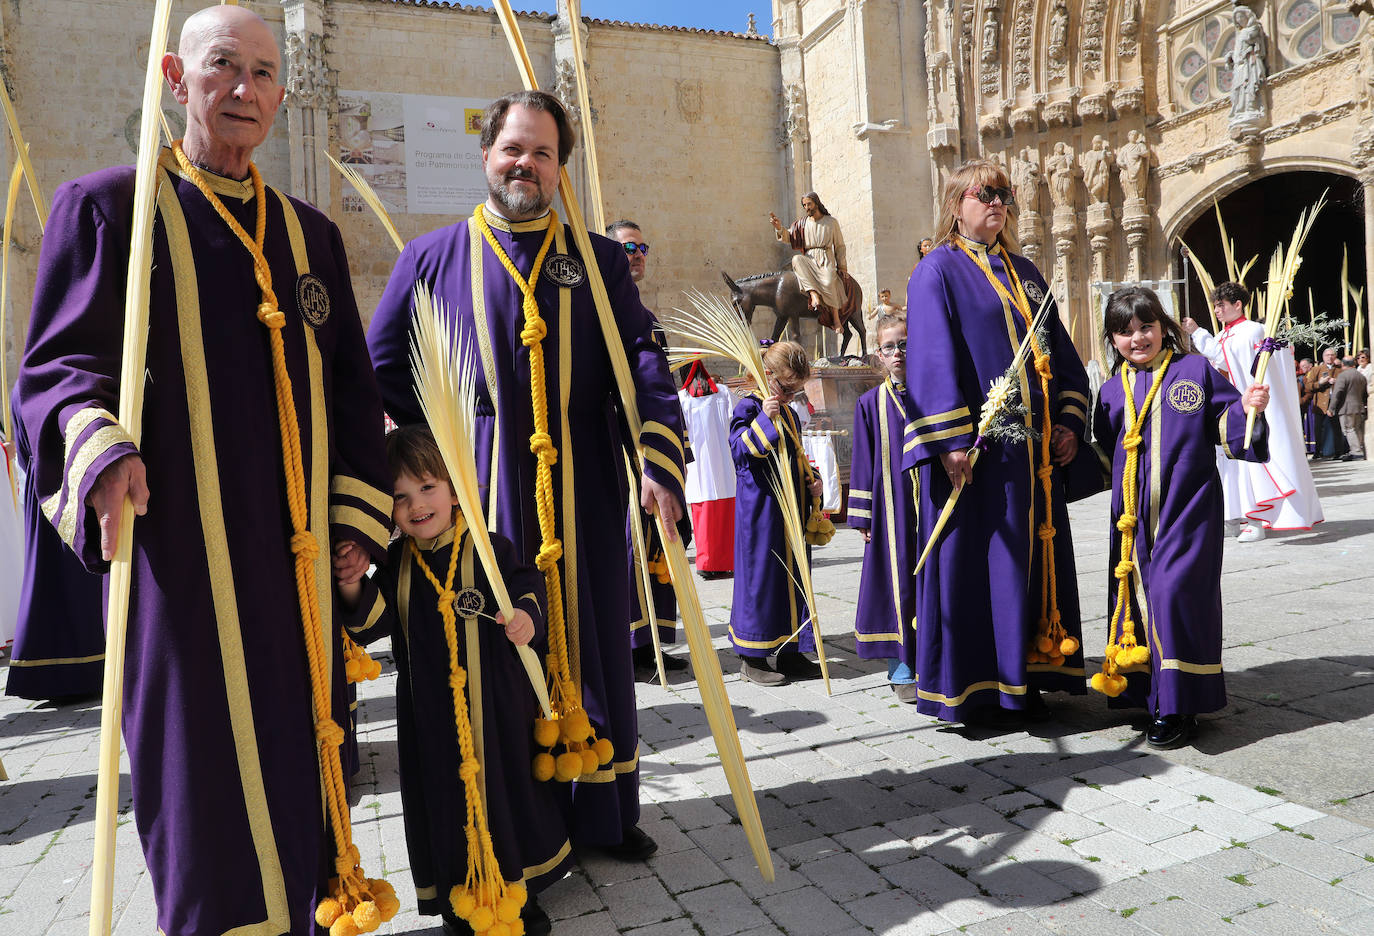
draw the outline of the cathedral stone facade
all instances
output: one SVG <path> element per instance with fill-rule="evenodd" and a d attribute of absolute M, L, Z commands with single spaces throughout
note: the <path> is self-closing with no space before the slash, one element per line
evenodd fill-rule
<path fill-rule="evenodd" d="M 685 287 L 720 290 L 722 271 L 734 277 L 783 267 L 788 252 L 772 238 L 766 214 L 795 218 L 801 194 L 815 189 L 843 226 L 852 270 L 870 299 L 883 287 L 901 296 L 920 241 L 933 227 L 942 180 L 960 161 L 983 156 L 1005 164 L 1018 190 L 1017 233 L 1024 250 L 1055 283 L 1062 313 L 1084 355 L 1093 355 L 1102 293 L 1116 282 L 1160 282 L 1199 315 L 1202 294 L 1168 284 L 1185 276 L 1179 248 L 1184 239 L 1220 274 L 1212 205 L 1243 220 L 1230 226 L 1243 254 L 1261 254 L 1249 285 L 1259 285 L 1272 245 L 1291 231 L 1297 192 L 1332 190 L 1334 234 L 1313 249 L 1350 252 L 1350 278 L 1357 287 L 1374 278 L 1374 215 L 1365 210 L 1374 182 L 1374 1 L 1354 0 L 772 0 L 772 41 L 749 29 L 728 33 L 588 20 L 585 27 L 591 115 L 596 134 L 607 217 L 637 219 L 652 245 L 646 303 L 662 310 L 678 305 Z M 287 101 L 258 162 L 270 182 L 322 206 L 342 227 L 365 319 L 387 278 L 396 250 L 321 154 L 341 147 L 340 89 L 491 99 L 520 85 L 497 20 L 489 9 L 412 0 L 243 0 L 275 26 L 286 58 Z M 146 0 L 10 0 L 0 6 L 0 62 L 45 189 L 101 166 L 131 162 L 152 4 Z M 12 243 L 9 324 L 3 337 L 11 374 L 24 335 L 39 237 L 31 212 L 20 211 Z M 564 16 L 521 15 L 523 32 L 543 86 L 568 96 L 574 54 Z M 395 221 L 407 238 L 457 219 L 457 214 L 396 212 Z M 176 2 L 174 24 L 205 3 Z M 183 120 L 169 94 L 164 107 L 176 129 Z M 570 169 L 582 185 L 581 156 Z"/>

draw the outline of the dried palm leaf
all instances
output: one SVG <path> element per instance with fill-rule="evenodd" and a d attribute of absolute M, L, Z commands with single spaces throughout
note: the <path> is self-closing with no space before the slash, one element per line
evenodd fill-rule
<path fill-rule="evenodd" d="M 13 104 L 4 82 L 0 82 L 0 103 L 3 107 L 5 115 L 15 146 L 18 164 L 22 167 L 41 229 L 47 227 L 48 207 L 40 187 L 31 159 L 28 146 L 24 140 Z"/>
<path fill-rule="evenodd" d="M 404 249 L 405 244 L 387 211 L 375 191 L 359 172 L 351 167 L 341 162 L 325 149 L 321 151 L 347 182 L 352 185 L 381 222 L 399 252 Z"/>
<path fill-rule="evenodd" d="M 668 519 L 655 515 L 676 593 L 703 704 L 742 826 L 764 880 L 772 882 L 775 876 L 772 861 L 740 744 L 736 727 L 707 622 L 702 611 L 684 549 Z M 634 384 L 606 287 L 597 263 L 586 263 L 588 278 L 600 327 L 620 395 L 622 411 L 632 438 L 639 439 L 642 426 L 638 411 Z M 525 88 L 533 90 L 539 85 L 509 0 L 495 0 L 495 9 L 513 53 Z M 565 166 L 560 172 L 559 191 L 578 250 L 585 257 L 594 257 L 590 237 Z"/>
<path fill-rule="evenodd" d="M 452 487 L 468 525 L 472 541 L 504 620 L 510 622 L 514 614 L 513 604 L 497 561 L 483 512 L 472 440 L 477 439 L 475 355 L 465 341 L 458 341 L 456 349 L 450 332 L 451 321 L 443 302 L 433 297 L 426 284 L 418 280 L 414 288 L 415 309 L 411 346 L 412 373 L 419 403 L 448 471 Z M 545 680 L 536 654 L 528 644 L 515 648 L 546 718 L 552 718 Z"/>
<path fill-rule="evenodd" d="M 7 357 L 4 352 L 4 342 L 7 329 L 9 256 L 13 222 L 19 189 L 23 179 L 22 166 L 16 162 L 8 186 L 3 228 L 3 242 L 0 246 L 0 422 L 3 426 L 3 436 L 5 441 L 12 444 L 14 439 L 7 370 Z M 10 450 L 5 448 L 5 467 L 14 504 L 18 510 L 18 495 L 13 466 L 10 461 Z"/>

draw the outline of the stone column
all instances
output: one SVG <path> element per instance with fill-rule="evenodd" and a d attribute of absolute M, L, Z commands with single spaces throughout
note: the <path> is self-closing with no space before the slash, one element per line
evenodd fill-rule
<path fill-rule="evenodd" d="M 1148 205 L 1144 198 L 1127 199 L 1123 207 L 1122 226 L 1125 233 L 1128 247 L 1128 267 L 1125 279 L 1134 281 L 1142 279 L 1144 274 L 1145 252 L 1148 242 L 1150 218 Z"/>
<path fill-rule="evenodd" d="M 1114 221 L 1110 204 L 1104 202 L 1090 205 L 1088 209 L 1087 225 L 1090 236 L 1090 244 L 1092 255 L 1092 279 L 1099 282 L 1111 279 L 1109 269 L 1111 237 L 1114 226 Z"/>
<path fill-rule="evenodd" d="M 1374 168 L 1367 168 L 1359 174 L 1363 186 L 1364 206 L 1364 225 L 1366 284 L 1364 294 L 1365 314 L 1364 318 L 1366 331 L 1364 344 L 1366 348 L 1374 349 L 1374 321 L 1371 321 L 1371 309 L 1374 309 Z"/>
<path fill-rule="evenodd" d="M 564 106 L 577 134 L 579 145 L 575 146 L 567 164 L 568 174 L 586 221 L 592 225 L 592 211 L 587 201 L 588 191 L 583 126 L 583 120 L 595 121 L 595 109 L 591 103 L 591 89 L 588 87 L 588 106 L 594 113 L 585 115 L 580 111 L 577 94 L 575 50 L 568 18 L 569 14 L 566 0 L 558 0 L 556 19 L 551 24 L 554 41 L 554 84 L 550 91 L 558 97 Z M 589 45 L 589 37 L 583 28 L 583 41 Z M 584 66 L 590 84 L 590 72 L 584 57 Z"/>
<path fill-rule="evenodd" d="M 327 214 L 334 214 L 331 194 L 330 165 L 320 149 L 329 145 L 329 113 L 335 106 L 336 83 L 328 67 L 325 54 L 323 0 L 282 0 L 285 30 L 286 85 L 287 93 L 285 100 L 290 142 L 291 192 L 318 207 Z"/>

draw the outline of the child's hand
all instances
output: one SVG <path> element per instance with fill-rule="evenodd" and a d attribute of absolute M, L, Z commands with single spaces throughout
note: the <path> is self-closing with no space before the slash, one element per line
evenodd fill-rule
<path fill-rule="evenodd" d="M 763 400 L 762 405 L 763 412 L 772 420 L 776 421 L 779 415 L 781 406 L 780 399 L 776 396 L 771 396 Z"/>
<path fill-rule="evenodd" d="M 1247 409 L 1256 412 L 1263 412 L 1269 401 L 1269 389 L 1267 385 L 1261 384 L 1253 384 L 1244 392 L 1244 402 Z"/>
<path fill-rule="evenodd" d="M 508 625 L 501 613 L 496 614 L 497 621 L 503 625 L 507 637 L 515 646 L 523 646 L 529 643 L 533 638 L 535 629 L 531 618 L 527 612 L 515 608 L 512 620 Z"/>
<path fill-rule="evenodd" d="M 369 554 L 357 543 L 350 541 L 345 541 L 334 545 L 332 557 L 332 567 L 335 580 L 342 585 L 351 585 L 357 583 L 366 572 L 370 562 Z"/>
<path fill-rule="evenodd" d="M 819 479 L 814 479 L 808 486 L 809 493 L 813 496 L 820 496 L 823 491 L 823 482 Z"/>

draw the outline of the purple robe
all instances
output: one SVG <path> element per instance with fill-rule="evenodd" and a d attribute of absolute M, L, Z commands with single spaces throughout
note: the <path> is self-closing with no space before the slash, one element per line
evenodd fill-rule
<path fill-rule="evenodd" d="M 734 579 L 729 634 L 738 656 L 762 658 L 777 652 L 814 651 L 815 637 L 791 547 L 786 536 L 783 515 L 769 479 L 778 477 L 773 452 L 779 450 L 789 471 L 785 482 L 794 488 L 804 524 L 811 499 L 803 473 L 797 461 L 801 426 L 792 406 L 781 406 L 780 415 L 788 428 L 781 430 L 762 410 L 762 400 L 754 391 L 744 394 L 734 408 L 730 426 L 730 447 L 736 470 Z"/>
<path fill-rule="evenodd" d="M 1025 661 L 1034 643 L 1042 607 L 1041 562 L 1037 528 L 1045 519 L 1044 495 L 1036 472 L 1041 462 L 1039 441 L 1013 445 L 991 442 L 974 469 L 972 486 L 965 491 L 916 582 L 918 711 L 947 720 L 962 720 L 970 709 L 985 705 L 1024 710 L 1030 689 L 1086 692 L 1081 650 L 1059 666 Z M 952 242 L 933 250 L 916 268 L 908 284 L 907 414 L 903 469 L 919 469 L 918 556 L 953 488 L 938 455 L 970 448 L 989 384 L 1009 367 L 1027 326 L 1019 312 L 1004 303 L 979 267 Z M 1051 301 L 1046 325 L 1052 374 L 1049 386 L 1051 419 L 1082 437 L 1088 405 L 1087 375 Z M 1080 637 L 1081 626 L 1076 577 L 1061 470 L 1055 466 L 1051 477 L 1056 595 L 1063 626 L 1070 636 Z M 1015 255 L 1015 268 L 1027 291 L 1033 316 L 1048 287 L 1032 262 Z M 1022 374 L 1021 391 L 1036 427 L 1040 427 L 1043 395 L 1031 359 Z M 1001 248 L 985 256 L 995 276 L 1010 289 Z"/>
<path fill-rule="evenodd" d="M 340 636 L 331 614 L 330 544 L 351 539 L 380 560 L 388 537 L 390 502 L 384 459 L 381 412 L 338 229 L 316 209 L 269 188 L 265 252 L 286 324 L 282 332 L 297 411 L 311 531 L 320 551 L 315 563 L 332 693 L 331 712 L 314 712 L 295 578 L 268 333 L 255 315 L 261 298 L 248 252 L 164 151 L 153 252 L 142 454 L 150 492 L 148 514 L 135 522 L 123 726 L 130 762 L 135 817 L 157 904 L 157 923 L 166 936 L 224 932 L 239 927 L 265 933 L 314 934 L 313 911 L 334 865 L 335 843 L 323 817 L 316 721 L 348 722 Z M 34 453 L 29 469 L 45 515 L 89 569 L 102 572 L 98 522 L 85 500 L 101 471 L 136 448 L 115 421 L 134 184 L 132 167 L 99 171 L 58 188 L 40 258 L 29 343 L 17 380 L 21 414 Z M 238 222 L 252 230 L 258 205 L 250 184 L 206 175 Z"/>
<path fill-rule="evenodd" d="M 85 568 L 43 516 L 30 474 L 22 492 L 25 564 L 16 629 L 5 692 L 9 696 L 37 700 L 98 695 L 102 690 L 105 641 L 102 579 Z M 32 453 L 22 426 L 17 397 L 14 402 L 16 446 L 21 464 L 31 465 Z"/>
<path fill-rule="evenodd" d="M 1133 579 L 1132 612 L 1137 640 L 1152 651 L 1149 663 L 1121 667 L 1128 689 L 1111 703 L 1144 706 L 1154 715 L 1195 714 L 1219 710 L 1227 704 L 1222 671 L 1222 607 L 1220 587 L 1224 533 L 1222 485 L 1216 468 L 1216 445 L 1229 457 L 1261 462 L 1268 459 L 1267 420 L 1257 418 L 1251 449 L 1244 450 L 1246 414 L 1238 390 L 1198 353 L 1173 358 L 1156 399 L 1142 427 L 1136 481 L 1138 496 L 1134 557 L 1139 579 Z M 1124 392 L 1119 372 L 1103 384 L 1094 413 L 1094 433 L 1100 452 L 1111 446 L 1112 505 L 1108 562 L 1108 622 L 1116 607 L 1118 584 L 1111 571 L 1120 559 L 1121 535 L 1115 524 L 1123 511 L 1122 479 L 1127 459 L 1121 441 L 1127 431 Z M 1133 374 L 1133 397 L 1138 414 L 1156 376 L 1153 366 Z"/>
<path fill-rule="evenodd" d="M 448 645 L 436 591 L 411 554 L 409 537 L 401 537 L 389 548 L 386 563 L 367 581 L 360 601 L 346 624 L 355 639 L 365 642 L 390 634 L 397 671 L 397 731 L 403 814 L 409 858 L 421 914 L 448 912 L 450 888 L 465 883 L 467 873 L 466 802 L 450 678 Z M 481 768 L 478 775 L 494 851 L 506 881 L 525 881 L 534 894 L 565 875 L 573 859 L 552 786 L 534 780 L 531 765 L 536 752 L 532 731 L 539 707 L 514 647 L 494 619 L 459 616 L 456 623 L 459 663 L 466 671 L 470 722 Z M 493 547 L 514 607 L 531 615 L 538 642 L 545 639 L 542 573 L 518 561 L 510 541 L 493 534 Z M 494 615 L 498 607 L 464 524 L 453 591 L 476 588 L 484 598 L 483 614 Z M 418 542 L 431 573 L 444 582 L 452 553 L 455 528 L 432 540 Z"/>
<path fill-rule="evenodd" d="M 567 801 L 571 840 L 582 845 L 615 845 L 639 818 L 637 717 L 628 629 L 630 587 L 626 547 L 623 441 L 618 418 L 619 396 L 588 283 L 563 288 L 541 274 L 535 289 L 547 333 L 543 340 L 550 434 L 559 456 L 552 469 L 570 663 L 597 736 L 609 738 L 614 748 L 613 763 L 590 777 L 558 788 Z M 401 425 L 421 421 L 408 360 L 414 284 L 422 279 L 450 309 L 462 338 L 478 352 L 478 437 L 473 441 L 488 524 L 513 542 L 523 561 L 532 562 L 541 542 L 535 502 L 535 460 L 528 445 L 533 428 L 528 350 L 521 341 L 523 295 L 470 219 L 413 240 L 401 253 L 372 323 L 368 339 L 388 413 Z M 640 302 L 621 245 L 593 233 L 592 244 L 611 302 L 636 390 L 648 475 L 682 497 L 681 415 L 664 353 L 652 336 L 653 318 Z M 530 272 L 548 221 L 509 224 L 489 213 L 495 237 L 524 276 Z M 560 225 L 552 251 L 582 261 L 568 227 Z"/>
<path fill-rule="evenodd" d="M 653 647 L 653 637 L 649 630 L 638 560 L 634 548 L 634 542 L 628 524 L 639 519 L 644 530 L 644 538 L 649 560 L 663 560 L 662 547 L 656 523 L 644 514 L 637 503 L 630 506 L 630 516 L 627 520 L 626 534 L 629 539 L 631 587 L 630 602 L 630 641 L 632 648 Z M 671 581 L 663 582 L 651 572 L 651 591 L 660 643 L 666 646 L 677 641 L 676 625 L 677 611 L 675 590 Z M 679 523 L 679 534 L 685 525 L 690 534 L 690 524 Z M 684 519 L 690 521 L 690 513 L 684 513 Z M 685 538 L 684 545 L 690 543 L 690 538 Z"/>
<path fill-rule="evenodd" d="M 907 415 L 903 400 L 905 388 L 889 380 L 861 395 L 855 406 L 849 492 L 846 515 L 850 527 L 869 532 L 861 572 L 855 620 L 856 652 L 863 659 L 896 659 L 916 673 L 915 582 L 912 572 L 918 557 L 915 551 L 917 517 L 913 474 L 902 470 L 902 451 Z"/>

